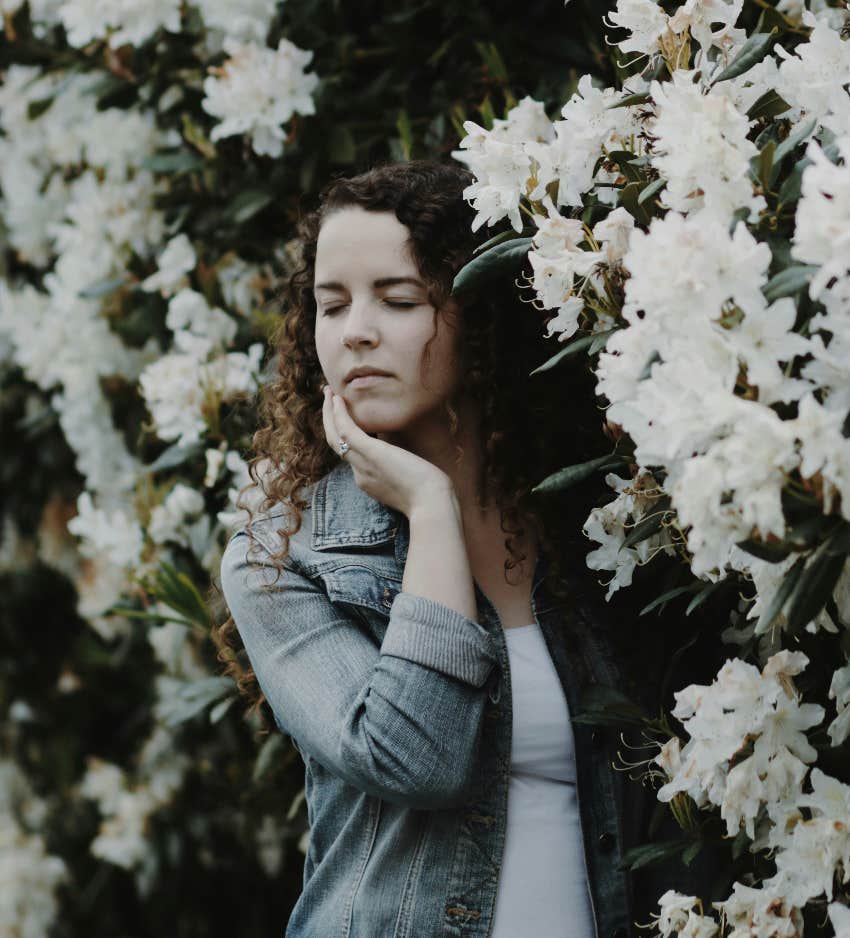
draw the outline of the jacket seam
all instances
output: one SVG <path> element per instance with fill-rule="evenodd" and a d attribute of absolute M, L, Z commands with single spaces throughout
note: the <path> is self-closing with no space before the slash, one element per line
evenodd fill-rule
<path fill-rule="evenodd" d="M 344 938 L 350 938 L 352 925 L 354 904 L 365 870 L 374 848 L 383 803 L 380 798 L 373 796 L 367 796 L 369 800 L 370 818 L 371 819 L 373 805 L 377 806 L 367 848 L 364 853 L 361 865 L 349 896 Z"/>

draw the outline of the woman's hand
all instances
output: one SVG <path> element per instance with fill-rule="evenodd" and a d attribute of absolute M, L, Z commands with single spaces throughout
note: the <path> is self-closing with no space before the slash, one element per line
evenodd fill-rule
<path fill-rule="evenodd" d="M 433 464 L 403 448 L 372 437 L 357 425 L 349 413 L 343 397 L 334 393 L 325 385 L 322 417 L 327 442 L 337 454 L 340 439 L 347 441 L 350 447 L 343 458 L 352 465 L 355 481 L 360 489 L 378 501 L 401 512 L 409 518 L 414 508 L 434 496 L 453 492 L 453 485 L 449 476 Z"/>

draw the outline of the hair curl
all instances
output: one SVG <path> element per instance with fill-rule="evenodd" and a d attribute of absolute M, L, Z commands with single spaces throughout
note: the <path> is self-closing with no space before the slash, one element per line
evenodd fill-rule
<path fill-rule="evenodd" d="M 288 504 L 289 526 L 279 531 L 284 546 L 270 560 L 280 576 L 290 537 L 300 529 L 305 502 L 299 490 L 317 482 L 341 460 L 327 444 L 322 423 L 323 377 L 314 340 L 316 309 L 313 291 L 317 241 L 322 222 L 335 210 L 355 205 L 371 211 L 391 211 L 410 232 L 409 249 L 427 286 L 434 317 L 450 296 L 455 275 L 490 234 L 472 232 L 474 213 L 462 194 L 475 178 L 461 166 L 429 160 L 383 164 L 352 178 L 335 178 L 320 192 L 319 207 L 302 218 L 297 226 L 302 257 L 282 289 L 283 313 L 270 341 L 278 354 L 276 376 L 258 391 L 259 429 L 254 433 L 248 467 L 251 482 L 240 491 L 236 506 L 248 512 L 247 534 L 254 541 L 249 522 L 275 505 Z M 482 415 L 479 431 L 483 457 L 478 489 L 484 502 L 498 505 L 508 554 L 504 575 L 526 558 L 517 555 L 516 542 L 525 533 L 524 519 L 533 525 L 549 563 L 546 584 L 554 597 L 565 600 L 570 592 L 564 572 L 585 543 L 580 530 L 599 493 L 598 486 L 574 485 L 564 494 L 532 496 L 530 489 L 561 466 L 591 458 L 607 447 L 596 408 L 592 372 L 584 362 L 528 375 L 556 351 L 553 341 L 545 338 L 545 324 L 554 314 L 520 297 L 515 281 L 509 279 L 468 297 L 461 304 L 461 355 L 466 382 L 462 391 L 479 401 Z M 250 704 L 250 712 L 259 711 L 264 699 L 231 616 L 212 631 L 219 659 Z M 251 487 L 265 496 L 254 508 L 241 499 Z M 456 436 L 457 420 L 452 401 L 445 402 L 451 433 Z"/>

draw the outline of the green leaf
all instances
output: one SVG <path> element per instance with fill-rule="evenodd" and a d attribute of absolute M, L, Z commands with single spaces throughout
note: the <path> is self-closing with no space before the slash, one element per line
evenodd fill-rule
<path fill-rule="evenodd" d="M 822 540 L 827 528 L 832 526 L 834 519 L 822 514 L 818 514 L 800 521 L 788 530 L 785 540 L 798 550 L 805 550 L 809 549 Z"/>
<path fill-rule="evenodd" d="M 104 296 L 113 292 L 128 284 L 126 277 L 121 276 L 107 279 L 90 285 L 80 290 L 77 295 L 82 298 L 95 299 Z"/>
<path fill-rule="evenodd" d="M 746 115 L 751 122 L 760 119 L 771 119 L 778 116 L 786 111 L 790 109 L 790 104 L 786 101 L 773 89 L 769 89 L 760 96 L 747 110 Z"/>
<path fill-rule="evenodd" d="M 796 636 L 822 609 L 832 593 L 844 566 L 847 553 L 845 540 L 847 536 L 846 529 L 850 529 L 850 525 L 845 522 L 816 549 L 801 573 L 788 602 L 788 632 Z"/>
<path fill-rule="evenodd" d="M 174 696 L 160 703 L 158 711 L 166 726 L 173 728 L 195 717 L 215 701 L 233 691 L 233 681 L 229 678 L 215 676 L 185 684 Z"/>
<path fill-rule="evenodd" d="M 653 506 L 651 515 L 638 522 L 623 542 L 622 547 L 626 548 L 631 547 L 653 536 L 662 528 L 665 513 L 670 508 L 670 497 L 665 497 Z"/>
<path fill-rule="evenodd" d="M 252 773 L 252 779 L 256 782 L 266 773 L 271 766 L 275 758 L 283 749 L 283 737 L 281 733 L 272 733 L 263 744 L 256 759 Z"/>
<path fill-rule="evenodd" d="M 730 217 L 730 223 L 728 229 L 730 237 L 734 234 L 735 229 L 740 221 L 747 221 L 749 214 L 749 210 L 745 205 L 735 210 Z"/>
<path fill-rule="evenodd" d="M 151 463 L 144 467 L 146 472 L 153 473 L 166 469 L 170 469 L 183 464 L 200 455 L 204 448 L 204 441 L 196 441 L 188 444 L 177 442 L 172 444 L 165 450 Z"/>
<path fill-rule="evenodd" d="M 769 51 L 774 35 L 779 30 L 774 26 L 768 33 L 758 33 L 751 35 L 743 45 L 735 59 L 718 75 L 710 80 L 712 85 L 722 81 L 728 80 L 743 74 L 766 57 Z"/>
<path fill-rule="evenodd" d="M 749 845 L 751 841 L 745 829 L 742 827 L 736 835 L 732 843 L 732 856 L 733 860 L 737 860 L 742 855 Z"/>
<path fill-rule="evenodd" d="M 197 588 L 186 574 L 179 571 L 166 561 L 162 560 L 153 575 L 152 582 L 145 582 L 145 587 L 150 593 L 187 619 L 192 626 L 205 633 L 209 630 L 211 619 L 206 603 Z"/>
<path fill-rule="evenodd" d="M 685 614 L 687 616 L 701 605 L 715 592 L 726 584 L 724 580 L 719 581 L 708 584 L 698 591 L 686 607 Z"/>
<path fill-rule="evenodd" d="M 617 329 L 611 329 L 604 332 L 591 335 L 587 335 L 572 342 L 552 357 L 532 371 L 529 376 L 549 370 L 563 360 L 571 357 L 587 348 L 593 347 L 597 339 L 604 335 L 606 338 Z"/>
<path fill-rule="evenodd" d="M 412 157 L 413 145 L 413 137 L 411 124 L 409 114 L 405 108 L 400 108 L 396 121 L 396 128 L 398 132 L 402 151 L 405 161 L 409 161 Z"/>
<path fill-rule="evenodd" d="M 756 179 L 765 190 L 769 189 L 769 183 L 774 167 L 774 156 L 776 148 L 776 141 L 770 140 L 760 152 L 749 162 Z"/>
<path fill-rule="evenodd" d="M 763 294 L 769 303 L 779 298 L 796 294 L 807 287 L 815 272 L 819 269 L 817 265 L 795 264 L 775 274 L 762 289 Z"/>
<path fill-rule="evenodd" d="M 788 155 L 807 137 L 812 133 L 818 124 L 817 118 L 811 118 L 798 127 L 784 140 L 778 145 L 774 154 L 774 164 L 771 176 L 769 182 L 772 188 L 780 165 L 783 159 Z"/>
<path fill-rule="evenodd" d="M 791 171 L 780 188 L 777 196 L 778 206 L 784 205 L 798 201 L 800 199 L 803 170 L 813 162 L 807 156 L 795 162 Z"/>
<path fill-rule="evenodd" d="M 183 618 L 164 615 L 160 613 L 151 613 L 129 607 L 124 607 L 120 605 L 113 605 L 104 611 L 103 615 L 119 615 L 127 617 L 159 623 L 164 622 L 173 622 L 191 628 L 193 627 L 193 623 Z"/>
<path fill-rule="evenodd" d="M 618 201 L 635 219 L 641 225 L 648 225 L 650 221 L 650 215 L 638 199 L 644 187 L 642 182 L 635 181 L 630 183 L 618 190 Z"/>
<path fill-rule="evenodd" d="M 236 695 L 231 695 L 218 702 L 210 711 L 209 718 L 210 724 L 215 724 L 220 721 L 236 700 L 238 699 Z"/>
<path fill-rule="evenodd" d="M 634 155 L 631 151 L 625 150 L 612 150 L 607 153 L 606 160 L 609 164 L 613 162 L 617 164 L 621 173 L 626 176 L 629 182 L 644 182 L 644 176 L 634 164 Z"/>
<path fill-rule="evenodd" d="M 155 173 L 172 173 L 177 174 L 200 169 L 206 165 L 206 161 L 197 154 L 187 150 L 183 149 L 174 152 L 156 153 L 142 160 L 140 167 Z"/>
<path fill-rule="evenodd" d="M 789 570 L 776 592 L 760 616 L 754 630 L 756 635 L 760 635 L 770 627 L 783 608 L 787 599 L 796 585 L 805 564 L 805 558 L 801 556 Z"/>
<path fill-rule="evenodd" d="M 566 467 L 550 475 L 532 489 L 532 494 L 544 494 L 556 491 L 560 491 L 580 482 L 597 472 L 624 466 L 627 462 L 624 457 L 613 454 L 607 454 L 586 462 Z"/>
<path fill-rule="evenodd" d="M 476 247 L 473 252 L 474 255 L 482 254 L 497 244 L 503 243 L 508 240 L 516 240 L 518 234 L 512 228 L 499 233 L 492 237 L 482 244 Z"/>
<path fill-rule="evenodd" d="M 755 557 L 770 563 L 778 563 L 785 559 L 792 552 L 793 548 L 787 541 L 771 542 L 765 542 L 754 539 L 748 539 L 736 542 L 736 546 Z"/>
<path fill-rule="evenodd" d="M 661 863 L 665 860 L 678 854 L 686 847 L 690 846 L 691 841 L 683 838 L 670 840 L 636 846 L 631 848 L 624 853 L 617 867 L 623 870 L 635 870 L 645 866 Z"/>
<path fill-rule="evenodd" d="M 651 101 L 651 96 L 649 92 L 639 92 L 626 96 L 615 103 L 607 106 L 606 109 L 612 109 L 637 105 Z"/>
<path fill-rule="evenodd" d="M 686 866 L 690 866 L 693 859 L 698 855 L 702 848 L 703 845 L 701 840 L 694 840 L 682 853 L 682 860 Z"/>
<path fill-rule="evenodd" d="M 592 336 L 593 340 L 588 350 L 588 356 L 593 356 L 603 349 L 604 349 L 610 336 L 613 332 L 618 331 L 619 326 L 605 331 L 596 333 Z"/>
<path fill-rule="evenodd" d="M 475 45 L 481 58 L 490 74 L 500 82 L 505 83 L 508 81 L 508 73 L 504 61 L 495 44 L 491 42 L 487 44 L 476 40 Z"/>
<path fill-rule="evenodd" d="M 275 197 L 271 191 L 262 189 L 247 189 L 239 193 L 225 210 L 224 215 L 237 224 L 241 224 L 247 221 L 271 204 Z"/>
<path fill-rule="evenodd" d="M 666 188 L 667 180 L 663 178 L 659 178 L 652 181 L 643 188 L 637 198 L 637 204 L 641 205 L 647 200 L 654 196 L 658 192 Z"/>
<path fill-rule="evenodd" d="M 587 725 L 604 725 L 619 726 L 625 723 L 642 726 L 648 722 L 648 718 L 641 707 L 615 687 L 601 684 L 586 685 L 581 694 L 579 712 L 571 718 L 572 722 Z"/>
<path fill-rule="evenodd" d="M 640 610 L 639 616 L 645 615 L 660 605 L 665 604 L 670 600 L 684 593 L 692 592 L 694 588 L 693 584 L 676 587 L 666 592 L 649 603 Z"/>
<path fill-rule="evenodd" d="M 474 257 L 458 272 L 454 279 L 452 291 L 452 296 L 460 296 L 485 284 L 506 273 L 515 271 L 523 265 L 527 257 L 532 242 L 530 238 L 515 238 L 509 241 L 497 244 L 488 250 Z"/>

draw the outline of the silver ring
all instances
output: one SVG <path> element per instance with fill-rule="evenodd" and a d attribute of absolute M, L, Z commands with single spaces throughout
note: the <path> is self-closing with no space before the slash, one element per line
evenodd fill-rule
<path fill-rule="evenodd" d="M 339 444 L 339 455 L 343 458 L 350 448 L 350 444 L 346 441 L 344 439 L 340 439 Z"/>

